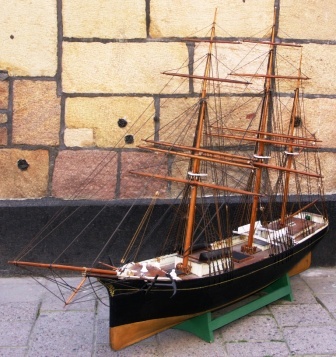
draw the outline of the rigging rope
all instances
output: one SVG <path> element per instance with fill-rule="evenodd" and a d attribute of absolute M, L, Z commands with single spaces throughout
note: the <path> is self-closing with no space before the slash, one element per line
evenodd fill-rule
<path fill-rule="evenodd" d="M 148 207 L 145 214 L 142 219 L 127 248 L 121 260 L 121 263 L 125 263 L 130 253 L 130 252 L 134 245 L 143 227 L 146 227 L 143 232 L 141 240 L 139 244 L 140 246 L 147 228 L 149 219 L 150 218 L 157 199 L 159 194 L 157 191 L 156 193 Z M 137 253 L 139 249 L 139 247 L 138 246 Z"/>

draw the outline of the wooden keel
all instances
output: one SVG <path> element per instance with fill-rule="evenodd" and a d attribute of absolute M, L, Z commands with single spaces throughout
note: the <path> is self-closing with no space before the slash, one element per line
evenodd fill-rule
<path fill-rule="evenodd" d="M 188 314 L 190 315 L 176 316 L 164 318 L 154 319 L 127 324 L 114 327 L 110 327 L 110 344 L 112 349 L 117 351 L 126 347 L 149 337 L 172 327 L 184 321 L 199 315 L 200 314 Z"/>

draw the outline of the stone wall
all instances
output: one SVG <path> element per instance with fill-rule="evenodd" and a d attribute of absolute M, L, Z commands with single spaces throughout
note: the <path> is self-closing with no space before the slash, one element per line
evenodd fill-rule
<path fill-rule="evenodd" d="M 181 0 L 0 0 L 0 171 L 0 198 L 5 204 L 14 200 L 47 198 L 51 200 L 86 198 L 100 200 L 127 197 L 129 180 L 120 180 L 122 162 L 131 162 L 138 139 L 122 149 L 117 138 L 128 135 L 127 128 L 119 128 L 118 118 L 136 119 L 148 106 L 157 111 L 157 105 L 166 92 L 161 90 L 167 78 L 159 75 L 162 70 L 177 67 L 188 57 L 188 48 L 180 39 L 212 23 L 214 8 L 218 7 L 218 25 L 226 30 L 234 38 L 250 37 L 271 25 L 275 4 L 279 9 L 278 23 L 283 39 L 305 44 L 303 70 L 312 79 L 305 89 L 307 115 L 313 118 L 313 128 L 328 148 L 321 153 L 326 193 L 331 195 L 336 193 L 335 159 L 336 151 L 334 112 L 336 101 L 336 82 L 333 78 L 336 72 L 334 27 L 336 20 L 336 4 L 332 2 L 319 2 L 315 0 L 229 0 L 223 1 Z M 103 162 L 107 151 L 116 151 L 115 159 L 106 163 L 106 170 L 95 179 L 87 193 L 82 192 L 76 197 L 71 196 L 71 187 L 78 187 L 97 162 Z M 155 118 L 138 128 L 144 136 L 153 130 Z M 23 166 L 29 164 L 28 170 Z"/>

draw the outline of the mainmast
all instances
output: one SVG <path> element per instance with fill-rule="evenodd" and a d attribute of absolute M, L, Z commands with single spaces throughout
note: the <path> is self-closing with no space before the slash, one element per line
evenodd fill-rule
<path fill-rule="evenodd" d="M 266 139 L 267 131 L 267 124 L 269 115 L 271 98 L 271 92 L 272 80 L 274 77 L 274 63 L 275 41 L 275 23 L 276 15 L 274 12 L 274 19 L 272 28 L 268 64 L 265 80 L 264 97 L 261 115 L 258 138 L 262 139 Z M 263 167 L 256 167 L 256 173 L 253 194 L 254 192 L 250 222 L 250 227 L 247 244 L 242 247 L 242 251 L 249 253 L 254 253 L 253 240 L 258 209 Z M 257 162 L 262 162 L 266 158 L 265 153 L 265 144 L 263 140 L 257 141 L 257 149 L 254 156 Z"/>
<path fill-rule="evenodd" d="M 192 243 L 196 210 L 196 206 L 198 186 L 191 183 L 199 180 L 200 166 L 201 159 L 195 158 L 192 161 L 191 171 L 187 174 L 190 176 L 191 185 L 190 192 L 190 199 L 187 216 L 187 226 L 183 253 L 182 270 L 188 272 L 188 262 L 189 254 Z M 210 68 L 211 62 L 213 41 L 215 36 L 215 30 L 217 10 L 216 9 L 212 26 L 208 52 L 207 57 L 202 86 L 200 105 L 196 135 L 193 146 L 196 150 L 200 149 L 202 140 L 204 123 L 205 119 L 207 104 L 206 98 L 207 94 L 207 87 L 208 79 L 210 76 Z"/>

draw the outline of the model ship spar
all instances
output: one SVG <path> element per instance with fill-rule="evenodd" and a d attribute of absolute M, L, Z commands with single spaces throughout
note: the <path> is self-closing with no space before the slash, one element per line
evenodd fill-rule
<path fill-rule="evenodd" d="M 301 51 L 295 44 L 277 42 L 273 25 L 270 40 L 229 43 L 216 37 L 214 20 L 210 35 L 201 39 L 189 38 L 185 42 L 194 47 L 195 55 L 206 47 L 206 54 L 194 64 L 188 64 L 188 70 L 163 72 L 178 80 L 188 81 L 190 88 L 200 85 L 200 95 L 191 95 L 192 106 L 165 124 L 160 122 L 160 128 L 140 146 L 142 168 L 131 171 L 153 188 L 153 199 L 130 240 L 125 254 L 118 264 L 103 260 L 109 256 L 114 235 L 123 230 L 123 225 L 130 225 L 127 214 L 133 215 L 134 202 L 104 244 L 95 263 L 90 267 L 60 264 L 56 261 L 39 263 L 26 261 L 23 256 L 11 263 L 24 267 L 48 268 L 48 272 L 62 270 L 77 271 L 84 275 L 79 285 L 71 289 L 72 293 L 67 303 L 87 285 L 87 279 L 94 278 L 108 290 L 110 303 L 110 345 L 117 350 L 134 343 L 200 314 L 228 305 L 260 290 L 287 273 L 305 259 L 328 230 L 328 221 L 323 202 L 323 185 L 318 156 L 318 140 L 307 130 L 300 86 L 308 78 L 301 73 L 301 59 L 299 54 L 295 73 L 283 74 L 277 72 L 278 56 L 288 59 L 279 49 L 285 47 L 289 50 Z M 234 47 L 236 51 L 243 47 L 245 60 L 223 76 L 218 72 L 224 58 L 221 54 L 220 45 L 226 52 Z M 155 202 L 163 188 L 165 197 L 176 193 L 177 199 L 168 201 L 173 205 L 159 203 L 160 219 L 155 214 Z M 252 61 L 246 51 L 258 52 L 258 66 Z M 245 66 L 258 68 L 256 73 L 243 72 Z M 286 95 L 283 88 L 292 88 L 292 95 Z M 141 248 L 147 249 L 147 254 L 141 255 Z M 140 196 L 145 185 L 139 184 Z M 203 74 L 199 71 L 204 58 Z M 261 80 L 263 85 L 259 91 L 257 85 Z M 148 164 L 144 164 L 144 157 L 149 157 Z M 152 257 L 147 255 L 156 246 Z M 150 222 L 155 215 L 155 223 Z"/>

